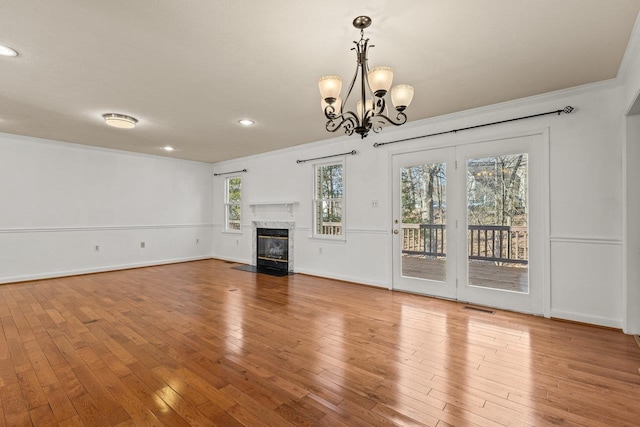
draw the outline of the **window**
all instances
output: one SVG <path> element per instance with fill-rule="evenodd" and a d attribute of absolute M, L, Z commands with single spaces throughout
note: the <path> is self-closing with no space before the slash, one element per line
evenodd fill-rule
<path fill-rule="evenodd" d="M 344 186 L 344 162 L 315 165 L 314 170 L 314 197 L 313 205 L 314 211 L 314 236 L 343 236 L 344 222 L 343 210 Z"/>
<path fill-rule="evenodd" d="M 242 178 L 238 176 L 234 177 L 230 177 L 226 179 L 225 190 L 225 231 L 241 231 L 241 210 L 242 188 Z"/>

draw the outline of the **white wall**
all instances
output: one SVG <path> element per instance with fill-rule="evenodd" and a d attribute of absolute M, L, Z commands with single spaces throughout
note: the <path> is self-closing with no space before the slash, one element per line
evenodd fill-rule
<path fill-rule="evenodd" d="M 626 333 L 635 334 L 640 334 L 640 262 L 640 230 L 638 226 L 640 219 L 640 174 L 637 169 L 640 162 L 640 32 L 640 21 L 637 19 L 618 74 L 618 79 L 622 84 L 624 114 L 629 116 L 621 123 L 626 134 L 623 143 L 623 149 L 625 161 L 623 165 L 624 176 L 623 189 L 625 196 L 623 201 L 624 217 L 623 265 L 622 278 L 624 300 L 623 309 L 623 329 Z"/>
<path fill-rule="evenodd" d="M 0 283 L 98 271 L 210 257 L 211 251 L 212 177 L 210 164 L 171 159 L 5 134 L 0 134 Z M 139 246 L 145 241 L 145 249 Z"/>
<path fill-rule="evenodd" d="M 633 334 L 640 334 L 640 200 L 640 144 L 640 114 L 627 117 L 626 162 L 625 166 L 626 178 L 626 225 L 626 236 L 625 253 L 626 267 L 623 271 L 623 288 L 626 293 L 624 327 L 625 332 Z"/>
<path fill-rule="evenodd" d="M 283 209 L 280 216 L 297 223 L 295 258 L 295 271 L 390 288 L 392 284 L 391 237 L 391 154 L 451 145 L 464 144 L 549 129 L 550 139 L 550 246 L 550 283 L 535 284 L 545 287 L 547 306 L 545 312 L 551 316 L 621 328 L 623 311 L 622 272 L 622 91 L 615 81 L 503 104 L 410 124 L 398 129 L 387 129 L 362 141 L 357 136 L 339 138 L 266 154 L 214 164 L 216 172 L 248 168 L 244 177 L 244 209 L 242 235 L 222 233 L 224 209 L 221 204 L 224 196 L 224 178 L 214 180 L 214 256 L 250 263 L 251 253 L 251 221 L 263 219 L 259 208 L 253 213 L 249 207 L 250 202 L 281 201 L 298 201 L 292 217 Z M 346 242 L 331 242 L 311 239 L 312 163 L 296 164 L 296 160 L 345 152 L 357 149 L 357 156 L 346 156 Z M 447 135 L 373 148 L 371 144 L 559 109 L 571 104 L 577 110 L 569 115 L 554 115 Z M 379 207 L 372 207 L 372 200 L 377 200 Z"/>

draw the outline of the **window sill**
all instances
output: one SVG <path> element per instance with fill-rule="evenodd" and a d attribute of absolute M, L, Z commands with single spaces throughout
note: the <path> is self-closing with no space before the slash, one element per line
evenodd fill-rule
<path fill-rule="evenodd" d="M 241 230 L 222 230 L 221 233 L 226 234 L 231 234 L 238 235 L 243 234 L 243 231 Z"/>
<path fill-rule="evenodd" d="M 329 242 L 342 243 L 346 243 L 346 237 L 342 235 L 341 236 L 329 235 L 311 235 L 310 237 L 309 235 L 309 240 L 316 241 Z"/>

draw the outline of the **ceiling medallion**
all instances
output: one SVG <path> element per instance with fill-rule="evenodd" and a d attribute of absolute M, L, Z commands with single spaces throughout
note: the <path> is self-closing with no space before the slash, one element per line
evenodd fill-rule
<path fill-rule="evenodd" d="M 334 132 L 343 127 L 346 135 L 352 135 L 354 131 L 363 138 L 367 136 L 370 130 L 379 133 L 385 123 L 399 126 L 407 122 L 407 117 L 404 111 L 412 101 L 414 90 L 412 86 L 402 84 L 391 87 L 393 78 L 393 71 L 391 67 L 379 66 L 369 70 L 368 63 L 368 48 L 373 47 L 368 45 L 369 39 L 364 39 L 364 29 L 370 26 L 372 22 L 368 16 L 359 16 L 353 20 L 353 26 L 360 30 L 361 37 L 359 41 L 354 41 L 357 60 L 356 71 L 343 101 L 340 95 L 343 80 L 337 76 L 323 76 L 318 81 L 321 97 L 321 105 L 327 121 L 326 126 L 327 131 Z M 356 104 L 355 112 L 351 111 L 345 111 L 345 106 L 354 88 L 360 74 L 360 87 L 356 89 L 355 97 L 360 97 Z M 396 110 L 394 118 L 389 117 L 385 97 L 390 88 L 391 101 Z"/>

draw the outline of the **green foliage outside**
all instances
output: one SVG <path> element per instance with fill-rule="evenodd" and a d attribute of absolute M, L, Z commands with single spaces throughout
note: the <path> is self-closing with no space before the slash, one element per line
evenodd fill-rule
<path fill-rule="evenodd" d="M 227 180 L 227 192 L 228 214 L 228 221 L 239 221 L 241 218 L 241 201 L 242 179 L 241 177 L 235 177 Z"/>
<path fill-rule="evenodd" d="M 342 220 L 342 200 L 344 193 L 343 164 L 329 165 L 316 167 L 316 184 L 317 188 L 316 195 L 316 216 L 318 219 L 316 226 L 316 232 L 323 235 L 323 224 L 330 223 L 340 223 Z"/>

